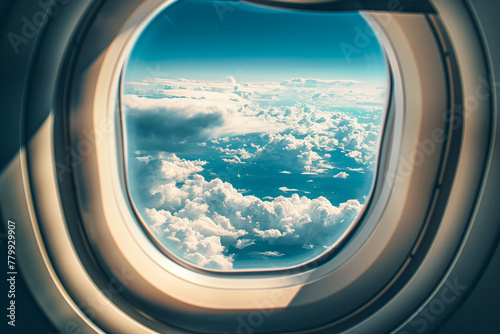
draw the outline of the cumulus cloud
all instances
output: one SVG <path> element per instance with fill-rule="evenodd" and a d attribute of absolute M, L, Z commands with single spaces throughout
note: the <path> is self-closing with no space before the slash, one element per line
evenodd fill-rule
<path fill-rule="evenodd" d="M 284 192 L 297 192 L 300 190 L 296 189 L 292 189 L 285 187 L 280 187 L 279 189 Z"/>
<path fill-rule="evenodd" d="M 377 153 L 381 110 L 384 100 L 381 90 L 357 81 L 325 80 L 296 78 L 279 82 L 239 82 L 229 76 L 223 82 L 181 79 L 149 79 L 139 83 L 129 83 L 123 102 L 129 151 L 135 152 L 128 175 L 137 192 L 133 196 L 141 214 L 159 240 L 180 257 L 205 268 L 231 270 L 240 257 L 252 256 L 285 258 L 299 251 L 320 252 L 332 244 L 359 215 L 363 206 L 357 199 L 343 200 L 336 206 L 315 190 L 324 180 L 339 183 L 350 175 L 337 169 L 362 173 L 372 171 Z M 280 185 L 265 185 L 274 188 L 275 193 L 255 196 L 251 177 L 243 172 L 246 167 L 279 177 Z M 216 172 L 235 165 L 233 185 Z M 352 163 L 350 168 L 335 161 L 339 156 Z M 287 182 L 292 179 L 303 178 L 302 184 Z"/>
<path fill-rule="evenodd" d="M 245 116 L 239 112 L 241 105 L 229 101 L 183 98 L 172 98 L 154 99 L 132 95 L 126 95 L 123 100 L 126 115 L 125 120 L 128 134 L 133 150 L 158 150 L 170 152 L 179 152 L 186 143 L 201 143 L 213 138 L 270 131 L 274 133 L 277 129 L 264 121 L 255 117 Z"/>
<path fill-rule="evenodd" d="M 254 155 L 246 150 L 245 148 L 231 149 L 230 148 L 216 147 L 223 155 L 222 158 L 223 161 L 233 163 L 238 163 L 240 164 L 245 163 L 244 160 L 251 159 Z"/>
<path fill-rule="evenodd" d="M 285 255 L 286 254 L 275 251 L 267 251 L 263 252 L 258 253 L 266 257 L 280 257 Z"/>
<path fill-rule="evenodd" d="M 124 95 L 123 105 L 125 109 L 129 135 L 133 137 L 132 143 L 136 149 L 147 150 L 162 150 L 170 152 L 180 152 L 187 143 L 204 143 L 208 140 L 226 136 L 232 137 L 252 133 L 264 133 L 277 135 L 269 137 L 269 144 L 262 150 L 267 150 L 269 155 L 284 148 L 279 145 L 286 145 L 288 150 L 297 150 L 297 155 L 311 150 L 324 151 L 341 150 L 358 163 L 368 165 L 372 164 L 377 151 L 379 126 L 367 121 L 359 122 L 362 117 L 351 116 L 344 112 L 333 110 L 337 107 L 362 109 L 375 115 L 362 116 L 373 121 L 377 119 L 385 100 L 381 95 L 379 87 L 352 80 L 327 80 L 308 78 L 296 78 L 276 83 L 269 82 L 251 83 L 237 83 L 234 77 L 227 77 L 227 81 L 210 81 L 179 79 L 149 79 L 139 83 L 126 83 L 135 94 Z M 297 104 L 290 106 L 281 106 L 279 100 L 296 100 Z M 241 163 L 241 157 L 225 157 L 227 163 Z M 325 167 L 318 167 L 319 170 L 306 172 L 324 173 Z"/>
<path fill-rule="evenodd" d="M 234 85 L 234 84 L 238 84 L 237 83 L 236 79 L 232 76 L 229 76 L 225 78 L 228 79 L 229 82 Z"/>
<path fill-rule="evenodd" d="M 203 171 L 203 166 L 207 162 L 198 160 L 194 161 L 190 160 L 180 159 L 173 153 L 169 158 L 161 161 L 160 175 L 164 178 L 172 181 L 177 182 L 183 181 L 193 174 Z M 144 161 L 139 156 L 138 160 Z"/>
<path fill-rule="evenodd" d="M 253 231 L 257 236 L 263 239 L 276 238 L 282 237 L 284 235 L 277 229 L 270 229 L 262 231 L 255 228 L 254 227 Z"/>
<path fill-rule="evenodd" d="M 249 239 L 238 239 L 235 247 L 239 249 L 242 249 L 252 245 L 255 244 L 255 240 Z"/>
<path fill-rule="evenodd" d="M 295 107 L 285 108 L 272 108 L 274 115 L 270 116 L 269 111 L 258 116 L 270 123 L 277 123 L 287 128 L 277 133 L 262 133 L 262 138 L 266 143 L 253 152 L 253 159 L 279 162 L 283 166 L 301 166 L 304 172 L 322 174 L 335 167 L 330 162 L 331 151 L 342 151 L 348 157 L 360 164 L 368 166 L 373 165 L 378 151 L 378 139 L 380 127 L 371 123 L 359 123 L 355 117 L 344 114 L 346 113 L 319 110 L 311 106 L 307 106 L 300 108 Z"/>
<path fill-rule="evenodd" d="M 230 184 L 217 178 L 209 181 L 197 173 L 206 164 L 202 161 L 191 161 L 179 158 L 173 154 L 149 161 L 141 160 L 143 167 L 152 164 L 166 167 L 152 170 L 158 176 L 154 178 L 156 183 L 146 188 L 153 201 L 145 203 L 145 216 L 154 233 L 178 255 L 199 265 L 208 268 L 228 270 L 232 268 L 235 256 L 234 249 L 238 249 L 240 254 L 245 251 L 252 252 L 252 247 L 261 246 L 271 247 L 278 244 L 300 247 L 307 244 L 317 247 L 324 246 L 324 235 L 333 235 L 332 231 L 341 231 L 345 221 L 351 221 L 358 216 L 363 206 L 356 200 L 351 200 L 334 207 L 325 197 L 320 197 L 312 199 L 294 194 L 290 197 L 279 196 L 270 200 L 262 200 L 254 196 L 244 195 Z"/>

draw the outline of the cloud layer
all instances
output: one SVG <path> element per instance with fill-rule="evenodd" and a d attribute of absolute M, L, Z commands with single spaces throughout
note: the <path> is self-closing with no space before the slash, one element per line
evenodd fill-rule
<path fill-rule="evenodd" d="M 236 83 L 235 78 L 222 82 L 215 82 L 181 79 L 150 79 L 140 83 L 128 83 L 127 90 L 134 94 L 125 95 L 123 101 L 126 112 L 127 129 L 135 150 L 157 150 L 181 153 L 186 143 L 199 143 L 224 137 L 231 138 L 246 134 L 261 133 L 269 136 L 269 142 L 259 153 L 269 158 L 285 150 L 296 151 L 297 160 L 303 160 L 305 172 L 321 172 L 326 166 L 317 166 L 307 157 L 298 158 L 306 150 L 326 151 L 341 150 L 350 158 L 361 164 L 370 165 L 374 163 L 380 129 L 380 114 L 385 101 L 385 90 L 354 81 L 307 79 L 292 79 L 277 83 Z M 341 108 L 353 108 L 366 111 L 362 117 L 347 113 Z M 293 105 L 284 106 L 282 101 L 299 101 Z M 240 162 L 237 158 L 231 157 L 231 162 Z M 216 139 L 215 144 L 220 147 L 220 141 Z"/>
<path fill-rule="evenodd" d="M 274 245 L 278 244 L 298 247 L 321 248 L 328 245 L 324 236 L 336 234 L 359 215 L 363 207 L 358 200 L 350 200 L 335 207 L 324 196 L 312 199 L 297 194 L 294 189 L 285 189 L 286 193 L 291 192 L 292 196 L 279 196 L 271 200 L 262 200 L 254 196 L 246 196 L 237 190 L 232 185 L 217 178 L 209 181 L 197 173 L 206 162 L 181 159 L 174 154 L 139 163 L 146 165 L 155 163 L 163 167 L 153 169 L 158 174 L 154 176 L 155 184 L 150 184 L 149 188 L 151 201 L 146 205 L 145 214 L 155 234 L 181 257 L 189 260 L 203 267 L 228 270 L 232 268 L 235 255 L 230 250 L 251 251 L 252 246 L 258 245 L 269 249 L 260 255 L 271 254 Z"/>
<path fill-rule="evenodd" d="M 381 129 L 382 111 L 385 101 L 385 90 L 362 82 L 297 78 L 278 82 L 242 83 L 232 76 L 221 82 L 183 79 L 149 79 L 139 83 L 127 83 L 123 104 L 128 147 L 129 175 L 133 200 L 144 220 L 159 240 L 171 251 L 184 260 L 209 269 L 230 270 L 251 260 L 264 266 L 287 262 L 296 264 L 324 253 L 359 216 L 372 185 Z M 333 197 L 341 200 L 332 204 Z M 348 197 L 343 192 L 356 195 Z"/>

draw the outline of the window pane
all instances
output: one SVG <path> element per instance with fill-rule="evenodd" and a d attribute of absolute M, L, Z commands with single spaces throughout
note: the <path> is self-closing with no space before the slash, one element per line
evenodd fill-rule
<path fill-rule="evenodd" d="M 282 269 L 304 264 L 328 252 L 357 221 L 372 192 L 388 90 L 389 72 L 384 52 L 369 26 L 359 13 L 316 13 L 271 9 L 238 2 L 178 1 L 154 18 L 138 39 L 129 58 L 123 80 L 122 101 L 127 179 L 130 198 L 141 221 L 155 239 L 173 255 L 193 265 L 207 269 L 229 271 Z"/>

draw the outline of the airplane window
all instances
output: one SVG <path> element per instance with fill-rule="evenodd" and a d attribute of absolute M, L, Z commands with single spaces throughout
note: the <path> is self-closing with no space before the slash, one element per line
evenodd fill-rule
<path fill-rule="evenodd" d="M 139 37 L 129 57 L 122 79 L 121 101 L 127 186 L 136 213 L 153 240 L 166 252 L 189 264 L 209 270 L 230 271 L 283 269 L 304 264 L 329 252 L 353 230 L 370 198 L 373 189 L 387 104 L 389 72 L 384 52 L 368 23 L 359 13 L 318 13 L 266 8 L 250 4 L 195 0 L 178 2 L 169 6 L 153 19 Z"/>
<path fill-rule="evenodd" d="M 499 259 L 498 190 L 500 186 L 500 126 L 498 108 L 499 39 L 496 13 L 500 4 L 490 0 L 461 1 L 309 0 L 207 0 L 53 1 L 51 6 L 34 1 L 16 0 L 0 6 L 2 38 L 0 52 L 6 74 L 1 93 L 6 110 L 0 123 L 2 142 L 0 162 L 0 230 L 16 225 L 16 297 L 10 297 L 9 319 L 22 334 L 44 330 L 36 313 L 43 312 L 54 327 L 45 332 L 100 333 L 427 333 L 493 332 L 499 308 L 491 296 L 497 295 Z"/>

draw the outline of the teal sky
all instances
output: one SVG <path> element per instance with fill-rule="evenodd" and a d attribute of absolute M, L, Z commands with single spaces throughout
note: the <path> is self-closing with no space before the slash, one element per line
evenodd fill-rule
<path fill-rule="evenodd" d="M 385 83 L 387 79 L 387 69 L 385 57 L 376 38 L 371 34 L 366 22 L 359 13 L 312 13 L 273 9 L 236 2 L 220 2 L 193 0 L 180 0 L 170 6 L 156 17 L 147 27 L 138 40 L 130 57 L 126 74 L 126 81 L 137 81 L 153 77 L 183 78 L 205 80 L 222 80 L 228 76 L 233 76 L 239 81 L 277 81 L 298 77 L 341 80 L 359 80 Z M 365 38 L 357 53 L 346 54 L 344 49 L 348 46 L 356 47 L 356 37 L 361 31 Z"/>

